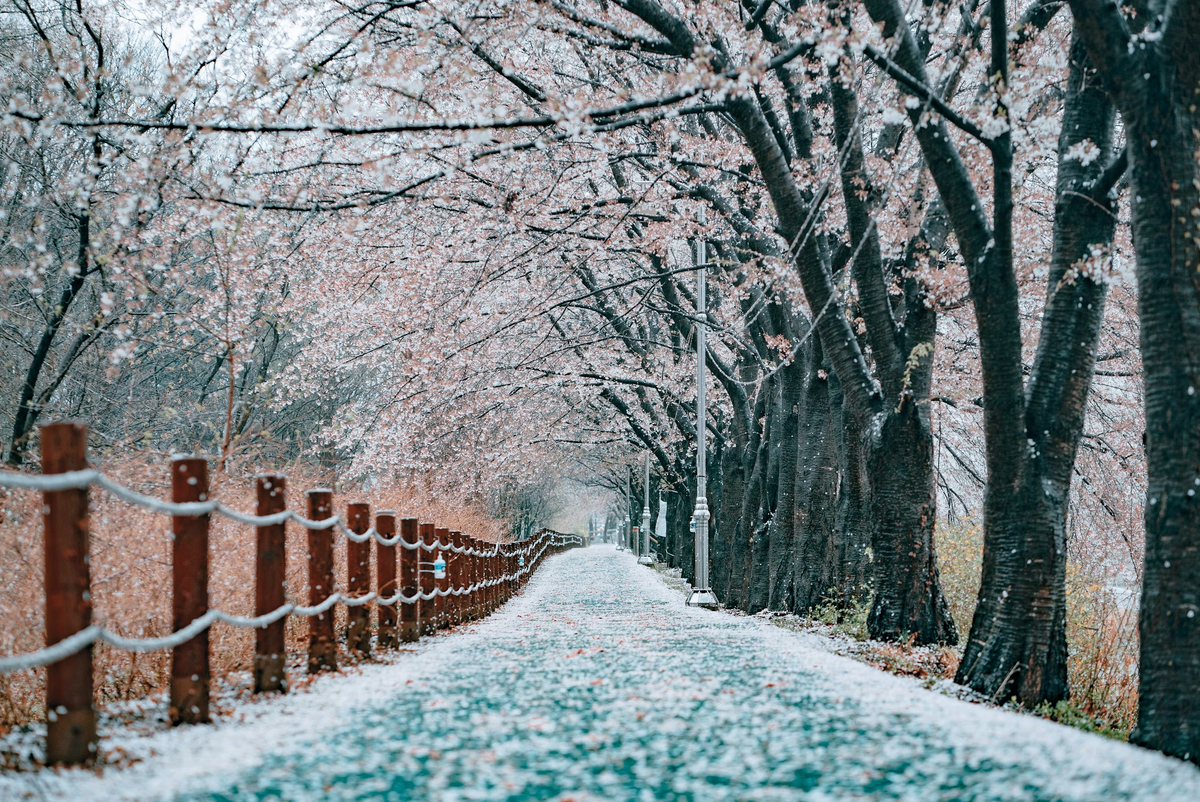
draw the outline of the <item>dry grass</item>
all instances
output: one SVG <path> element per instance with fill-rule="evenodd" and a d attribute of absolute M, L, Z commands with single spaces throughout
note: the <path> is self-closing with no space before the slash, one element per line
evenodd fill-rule
<path fill-rule="evenodd" d="M 1137 609 L 1131 598 L 1117 589 L 1137 578 L 1122 575 L 1116 566 L 1123 555 L 1101 547 L 1095 542 L 1071 542 L 1067 572 L 1067 631 L 1071 701 L 1038 712 L 1067 724 L 1125 739 L 1137 719 Z M 982 528 L 976 524 L 955 523 L 939 526 L 935 536 L 941 582 L 961 638 L 967 637 L 979 587 L 982 556 Z"/>
<path fill-rule="evenodd" d="M 960 639 L 965 639 L 969 631 L 980 585 L 983 543 L 981 526 L 955 523 L 950 525 L 939 524 L 935 532 L 935 547 L 937 551 L 937 562 L 943 591 L 956 626 Z"/>
<path fill-rule="evenodd" d="M 170 519 L 92 491 L 92 586 L 95 622 L 128 637 L 149 637 L 169 634 L 171 625 L 171 548 Z M 0 496 L 0 621 L 0 656 L 31 652 L 44 646 L 43 609 L 43 562 L 40 494 L 16 490 Z M 253 614 L 255 529 L 216 516 L 210 530 L 210 603 L 221 610 L 240 615 Z M 501 535 L 501 526 L 476 507 L 450 498 L 435 499 L 411 489 L 335 495 L 336 508 L 343 511 L 346 501 L 368 501 L 374 509 L 389 509 L 493 541 Z M 164 688 L 169 680 L 170 653 L 130 654 L 100 644 L 95 651 L 95 696 L 100 703 L 135 699 Z M 20 723 L 44 719 L 44 669 L 0 676 L 0 732 Z M 212 668 L 217 677 L 252 666 L 254 631 L 218 625 L 211 632 Z M 112 478 L 143 493 L 169 498 L 168 461 L 125 460 L 100 466 Z M 254 511 L 253 471 L 248 467 L 213 478 L 213 496 L 242 511 Z M 300 600 L 307 602 L 306 532 L 292 524 L 287 529 L 288 586 Z M 306 512 L 305 489 L 328 484 L 328 476 L 302 466 L 292 466 L 288 473 L 288 507 Z M 289 651 L 303 650 L 307 624 L 300 618 L 289 618 L 286 630 Z M 335 555 L 337 570 L 345 583 L 345 540 L 339 537 Z M 340 630 L 345 608 L 336 620 Z"/>

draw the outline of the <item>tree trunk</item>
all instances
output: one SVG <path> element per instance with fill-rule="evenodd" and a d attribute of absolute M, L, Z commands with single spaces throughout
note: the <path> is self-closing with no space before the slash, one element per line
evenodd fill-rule
<path fill-rule="evenodd" d="M 739 514 L 745 491 L 746 481 L 746 452 L 749 447 L 748 433 L 744 424 L 736 418 L 733 424 L 732 442 L 723 452 L 721 461 L 722 489 L 721 502 L 714 518 L 713 567 L 711 583 L 721 603 L 730 604 L 729 593 L 736 555 Z"/>
<path fill-rule="evenodd" d="M 774 610 L 786 610 L 790 608 L 792 556 L 797 510 L 796 482 L 798 462 L 805 444 L 800 436 L 800 408 L 804 391 L 805 372 L 803 363 L 798 358 L 780 371 L 780 413 L 782 420 L 779 441 L 772 446 L 779 452 L 776 512 L 768 529 L 768 571 L 767 608 Z"/>
<path fill-rule="evenodd" d="M 1066 516 L 1071 482 L 1101 328 L 1106 290 L 1103 280 L 1079 268 L 1096 249 L 1111 246 L 1116 219 L 1102 172 L 1110 159 L 1115 115 L 1104 90 L 1089 77 L 1092 71 L 1081 41 L 1073 42 L 1059 153 L 1053 251 L 1038 349 L 1027 392 L 1025 437 L 1032 448 L 1025 451 L 1016 486 L 989 481 L 985 506 L 985 547 L 979 599 L 956 681 L 999 700 L 1014 695 L 1027 706 L 1066 699 L 1069 694 L 1066 636 Z M 1064 155 L 1077 143 L 1087 140 L 1101 149 L 1102 157 L 1089 166 Z M 1100 197 L 1091 196 L 1098 185 L 1103 191 Z"/>
<path fill-rule="evenodd" d="M 751 574 L 754 535 L 763 520 L 762 502 L 769 443 L 766 426 L 759 423 L 766 414 L 768 408 L 769 384 L 758 387 L 753 424 L 749 446 L 751 467 L 748 477 L 737 525 L 735 545 L 735 566 L 731 576 L 727 605 L 745 610 L 749 608 L 749 578 Z"/>
<path fill-rule="evenodd" d="M 1200 166 L 1196 155 L 1200 113 L 1200 2 L 1164 3 L 1162 15 L 1127 21 L 1118 7 L 1093 0 L 1070 0 L 1077 31 L 1122 115 L 1126 135 L 1131 188 L 1131 218 L 1137 262 L 1146 419 L 1147 492 L 1145 509 L 1146 547 L 1140 613 L 1139 715 L 1130 741 L 1200 764 L 1200 500 L 1200 392 L 1200 245 L 1196 231 L 1200 215 Z M 1145 24 L 1159 36 L 1133 39 L 1129 29 Z"/>
<path fill-rule="evenodd" d="M 79 217 L 78 230 L 78 269 L 63 289 L 57 305 L 51 310 L 20 390 L 7 459 L 8 464 L 15 467 L 22 465 L 29 441 L 41 411 L 41 405 L 33 403 L 36 387 L 49 355 L 53 341 L 65 320 L 71 305 L 81 291 L 89 273 L 88 256 L 90 244 L 90 217 L 86 211 Z"/>
<path fill-rule="evenodd" d="M 920 643 L 953 643 L 958 641 L 954 623 L 940 588 L 933 537 L 936 516 L 932 434 L 926 404 L 919 404 L 910 396 L 904 396 L 899 409 L 888 412 L 871 440 L 868 453 L 871 496 L 874 601 L 868 619 L 869 631 L 874 639 L 899 640 L 911 635 Z"/>
<path fill-rule="evenodd" d="M 839 457 L 839 439 L 846 436 L 832 407 L 833 386 L 837 378 L 823 369 L 823 354 L 818 337 L 814 337 L 802 407 L 801 432 L 799 440 L 800 460 L 795 483 L 795 540 L 791 608 L 793 612 L 804 613 L 841 595 L 841 564 L 843 537 L 837 521 L 840 472 Z"/>
<path fill-rule="evenodd" d="M 871 442 L 868 447 L 874 598 L 867 624 L 872 637 L 892 641 L 912 635 L 919 644 L 957 642 L 957 634 L 940 586 L 933 541 L 936 512 L 934 462 L 928 403 L 928 374 L 936 328 L 932 314 L 915 314 L 902 330 L 894 319 L 891 296 L 885 280 L 882 253 L 868 200 L 873 190 L 862 149 L 857 97 L 834 71 L 831 82 L 836 144 L 846 152 L 841 181 L 851 239 L 856 252 L 852 267 L 880 384 L 887 403 L 878 409 L 856 408 L 850 412 L 860 427 L 872 426 Z"/>
<path fill-rule="evenodd" d="M 781 381 L 778 373 L 769 383 L 768 415 L 764 431 L 765 468 L 760 499 L 761 514 L 751 536 L 750 547 L 750 570 L 747 579 L 747 596 L 746 611 L 754 613 L 766 609 L 769 599 L 769 568 L 770 550 L 769 535 L 772 522 L 778 511 L 780 460 L 781 454 L 778 445 L 783 439 L 785 420 L 782 412 Z"/>
<path fill-rule="evenodd" d="M 1146 413 L 1147 494 L 1145 507 L 1146 541 L 1144 582 L 1139 621 L 1141 644 L 1139 718 L 1130 740 L 1200 764 L 1200 501 L 1196 496 L 1200 483 L 1200 305 L 1200 239 L 1196 238 L 1200 201 L 1196 131 L 1200 129 L 1200 63 L 1200 11 L 1195 3 L 1178 3 L 1177 14 L 1190 16 L 1190 21 L 1176 20 L 1176 36 L 1190 41 L 1177 60 L 1190 62 L 1176 73 L 1174 85 L 1166 85 L 1171 73 L 1164 64 L 1143 125 L 1130 136 L 1129 149 L 1135 202 L 1132 223 L 1137 256 Z"/>
<path fill-rule="evenodd" d="M 832 431 L 842 433 L 837 441 L 840 452 L 838 460 L 840 475 L 838 486 L 838 508 L 835 529 L 838 534 L 837 549 L 838 568 L 829 599 L 843 609 L 848 609 L 864 600 L 868 595 L 868 575 L 871 568 L 871 531 L 869 482 L 866 473 L 864 433 L 857 424 L 857 418 L 846 410 L 843 394 L 835 375 L 830 383 L 831 425 Z"/>

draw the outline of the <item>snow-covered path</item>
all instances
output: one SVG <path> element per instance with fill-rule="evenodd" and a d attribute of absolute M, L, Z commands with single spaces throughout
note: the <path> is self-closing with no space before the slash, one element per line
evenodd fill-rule
<path fill-rule="evenodd" d="M 605 546 L 553 557 L 534 577 L 524 594 L 484 623 L 428 641 L 416 654 L 348 676 L 325 679 L 308 692 L 264 703 L 247 722 L 166 732 L 130 749 L 155 754 L 127 770 L 41 776 L 40 792 L 84 799 L 279 800 L 346 799 L 523 800 L 532 799 L 649 800 L 795 799 L 1028 800 L 1200 800 L 1200 771 L 1186 764 L 1047 722 L 952 700 L 825 651 L 820 640 L 748 618 L 688 609 L 654 572 Z"/>

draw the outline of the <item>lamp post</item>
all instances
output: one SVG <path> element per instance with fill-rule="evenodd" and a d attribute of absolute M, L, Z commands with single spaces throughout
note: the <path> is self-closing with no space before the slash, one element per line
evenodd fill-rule
<path fill-rule="evenodd" d="M 649 503 L 650 454 L 647 450 L 645 457 L 644 486 L 644 503 L 641 527 L 641 554 L 638 564 L 649 565 L 653 564 L 654 560 L 651 554 L 651 542 L 650 538 L 651 518 Z"/>
<path fill-rule="evenodd" d="M 708 529 L 710 517 L 706 495 L 706 378 L 706 344 L 705 340 L 707 311 L 706 300 L 706 242 L 702 233 L 696 243 L 697 283 L 697 320 L 696 331 L 697 365 L 697 490 L 693 519 L 695 523 L 695 573 L 692 590 L 686 605 L 714 610 L 720 605 L 709 585 Z M 704 215 L 702 210 L 697 220 L 702 226 L 705 222 Z"/>
<path fill-rule="evenodd" d="M 632 528 L 630 512 L 632 503 L 630 480 L 630 472 L 627 465 L 625 472 L 626 476 L 625 498 L 623 524 L 623 538 L 626 548 L 632 552 L 635 552 L 632 541 Z"/>

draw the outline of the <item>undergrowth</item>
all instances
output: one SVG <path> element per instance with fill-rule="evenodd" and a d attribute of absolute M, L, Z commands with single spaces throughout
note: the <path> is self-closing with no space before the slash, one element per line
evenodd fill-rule
<path fill-rule="evenodd" d="M 1115 726 L 1108 721 L 1086 713 L 1083 707 L 1070 701 L 1061 701 L 1053 705 L 1047 702 L 1037 707 L 1033 712 L 1037 715 L 1080 730 L 1097 734 L 1120 741 L 1127 741 L 1130 730 L 1124 726 Z"/>
<path fill-rule="evenodd" d="M 1071 699 L 1054 705 L 1046 703 L 1028 712 L 1088 732 L 1124 741 L 1137 720 L 1137 610 L 1119 590 L 1121 578 L 1114 578 L 1113 566 L 1089 559 L 1086 553 L 1072 553 L 1067 568 L 1067 629 Z M 925 680 L 930 688 L 941 680 L 953 680 L 961 657 L 961 646 L 914 646 L 911 641 L 892 642 L 871 641 L 867 626 L 869 603 L 851 606 L 825 605 L 813 609 L 805 616 L 770 614 L 772 624 L 797 631 L 817 631 L 836 640 L 836 651 L 891 673 Z M 935 536 L 941 585 L 962 643 L 968 636 L 980 585 L 983 543 L 982 526 L 961 522 L 938 526 Z"/>
<path fill-rule="evenodd" d="M 1058 713 L 1038 712 L 1057 722 L 1124 739 L 1137 721 L 1137 605 L 1120 588 L 1138 583 L 1136 572 L 1127 564 L 1096 556 L 1103 551 L 1078 541 L 1070 543 L 1066 571 L 1068 670 L 1071 698 Z M 940 523 L 934 536 L 943 591 L 963 642 L 968 635 L 980 584 L 983 543 L 982 527 L 976 522 Z"/>

